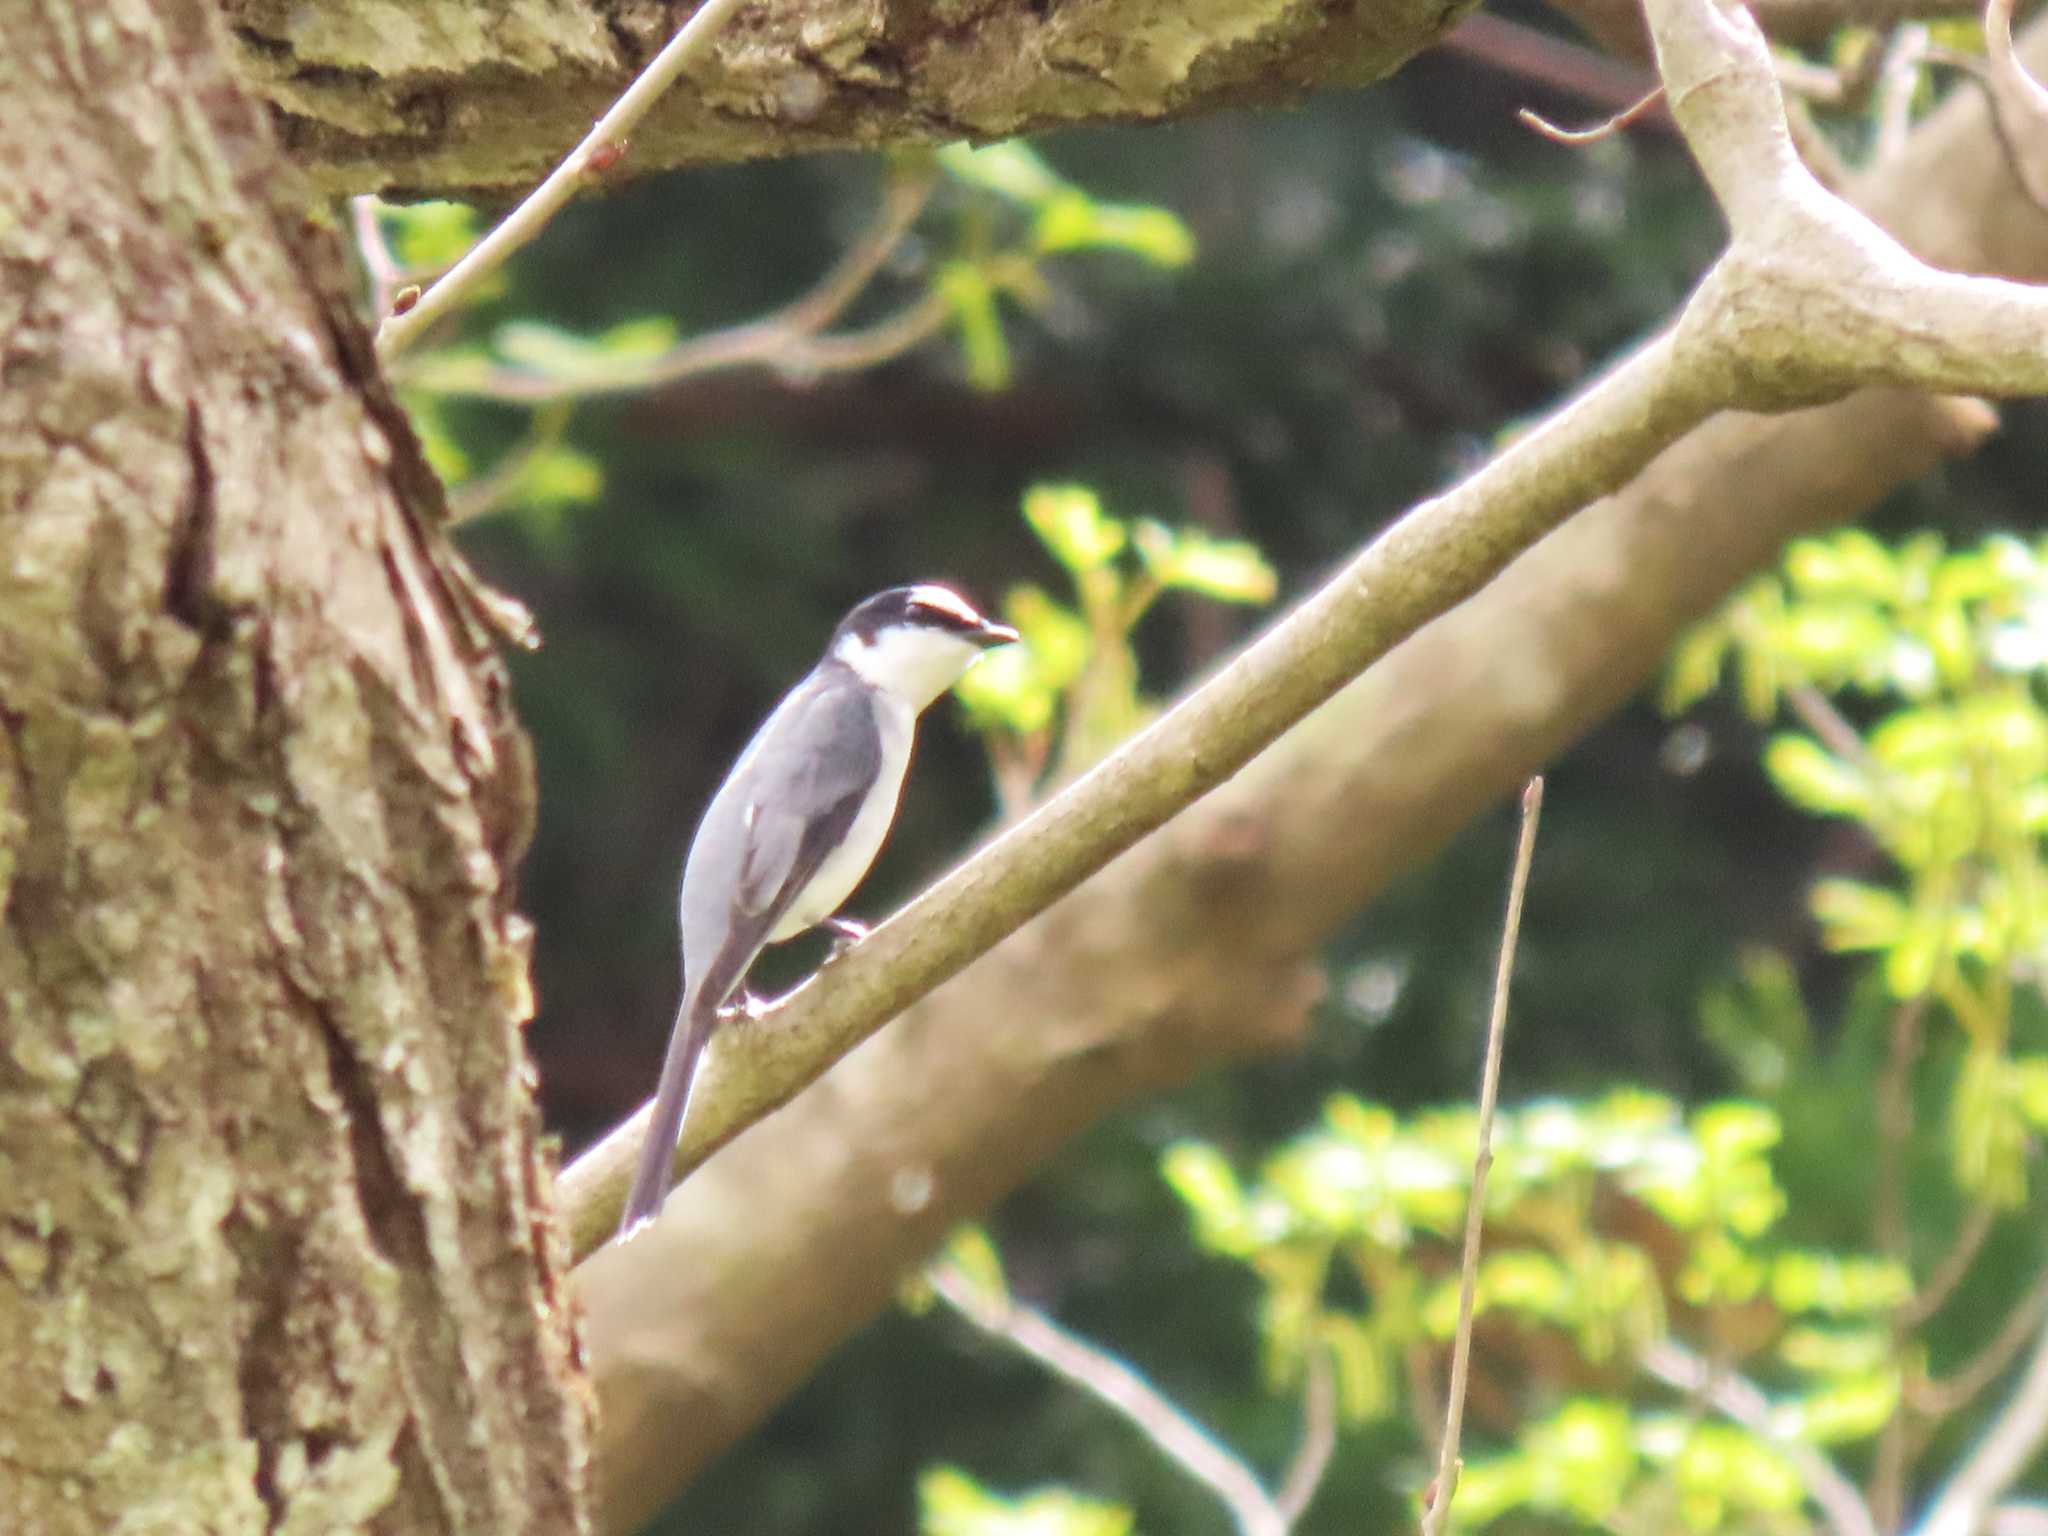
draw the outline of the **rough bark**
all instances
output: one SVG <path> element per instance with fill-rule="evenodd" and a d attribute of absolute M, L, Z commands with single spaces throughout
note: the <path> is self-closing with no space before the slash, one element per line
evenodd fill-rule
<path fill-rule="evenodd" d="M 1660 662 L 1674 634 L 1800 531 L 1857 515 L 1892 488 L 1977 443 L 1995 420 L 1981 404 L 1871 393 L 1782 418 L 1722 417 L 1663 456 L 1625 493 L 1588 510 L 1465 606 L 1418 635 L 1235 779 L 852 1054 L 812 1088 L 695 1171 L 651 1232 L 578 1268 L 603 1416 L 599 1446 L 604 1528 L 628 1531 L 791 1390 L 840 1337 L 888 1304 L 900 1276 L 949 1225 L 1018 1183 L 1075 1127 L 1166 1080 L 1290 1038 L 1313 986 L 1312 947 L 1321 936 L 1631 694 Z M 1962 97 L 1916 134 L 1906 157 L 1857 190 L 1857 201 L 1930 262 L 2036 281 L 2048 278 L 2048 220 L 2017 194 L 1980 101 Z M 2034 27 L 2026 51 L 2033 68 L 2048 62 L 2048 29 Z"/>
<path fill-rule="evenodd" d="M 333 233 L 301 221 L 264 112 L 235 86 L 218 17 L 208 0 L 52 0 L 0 10 L 0 537 L 0 1348 L 12 1388 L 0 1401 L 0 1529 L 46 1536 L 116 1532 L 572 1532 L 586 1527 L 587 1411 L 524 1050 L 525 954 L 509 881 L 532 815 L 525 747 L 505 711 L 499 666 L 468 624 L 433 524 L 440 496 L 351 316 Z"/>
<path fill-rule="evenodd" d="M 1441 36 L 1472 3 L 1468 0 L 880 0 L 762 0 L 727 25 L 710 63 L 667 97 L 632 140 L 632 171 L 820 150 L 996 138 L 1078 122 L 1150 121 L 1230 106 L 1292 101 L 1314 89 L 1380 79 Z M 676 0 L 518 0 L 492 7 L 475 0 L 416 0 L 399 10 L 381 0 L 226 0 L 248 80 L 275 104 L 289 150 L 330 191 L 519 187 L 535 181 L 578 139 L 694 7 Z"/>
<path fill-rule="evenodd" d="M 733 22 L 711 65 L 673 92 L 633 141 L 627 175 L 682 165 L 810 152 L 1002 137 L 1080 123 L 1155 122 L 1239 106 L 1274 104 L 1382 78 L 1443 37 L 1472 6 L 1469 0 L 870 0 L 763 0 Z M 684 0 L 408 0 L 226 0 L 246 80 L 272 102 L 290 151 L 330 192 L 516 190 L 534 183 L 580 137 L 694 7 Z M 1956 0 L 1758 0 L 1757 13 L 1775 35 L 1811 43 L 1846 20 L 1881 26 L 1909 16 L 1973 11 Z M 1563 6 L 1624 54 L 1648 57 L 1639 14 L 1615 0 L 1570 0 Z"/>

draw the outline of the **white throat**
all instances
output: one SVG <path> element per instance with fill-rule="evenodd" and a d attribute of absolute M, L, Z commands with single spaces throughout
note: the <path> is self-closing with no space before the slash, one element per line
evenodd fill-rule
<path fill-rule="evenodd" d="M 904 625 L 884 628 L 869 642 L 851 633 L 840 636 L 831 653 L 870 685 L 909 704 L 914 710 L 921 711 L 953 685 L 981 653 L 981 647 L 970 639 L 936 630 Z"/>

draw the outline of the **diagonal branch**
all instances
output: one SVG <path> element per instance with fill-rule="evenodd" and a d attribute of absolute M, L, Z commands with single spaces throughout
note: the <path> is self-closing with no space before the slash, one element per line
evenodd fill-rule
<path fill-rule="evenodd" d="M 1708 0 L 1649 0 L 1673 111 L 1729 218 L 1735 241 L 1667 329 L 1454 489 L 1415 508 L 1207 683 L 1021 823 L 1004 832 L 829 967 L 830 985 L 800 987 L 762 1022 L 733 1028 L 709 1064 L 673 1167 L 679 1175 L 803 1088 L 862 1040 L 1246 764 L 1408 635 L 1479 590 L 1517 555 L 1590 502 L 1621 487 L 1671 443 L 1721 409 L 1777 410 L 1829 400 L 1878 382 L 1997 394 L 2048 392 L 2048 290 L 1932 269 L 1813 179 L 1794 151 L 1765 41 L 1745 12 L 1722 13 Z M 566 1169 L 561 1190 L 577 1253 L 590 1253 L 614 1224 L 646 1109 Z"/>

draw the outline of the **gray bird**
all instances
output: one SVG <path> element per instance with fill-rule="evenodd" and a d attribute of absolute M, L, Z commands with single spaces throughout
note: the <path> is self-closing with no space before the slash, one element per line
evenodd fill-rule
<path fill-rule="evenodd" d="M 819 664 L 784 697 L 757 732 L 704 812 L 688 854 L 680 892 L 683 991 L 645 1142 L 617 1236 L 623 1240 L 657 1215 L 669 1189 L 668 1174 L 700 1055 L 762 947 L 823 925 L 850 942 L 865 930 L 834 913 L 868 871 L 893 821 L 919 715 L 989 647 L 1018 640 L 1017 631 L 986 618 L 944 586 L 918 585 L 889 589 L 863 601 L 839 624 Z"/>

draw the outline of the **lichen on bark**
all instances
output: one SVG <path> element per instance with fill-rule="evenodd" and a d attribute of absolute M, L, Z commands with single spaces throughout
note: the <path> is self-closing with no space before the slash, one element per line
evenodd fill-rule
<path fill-rule="evenodd" d="M 1015 0 L 760 0 L 722 28 L 708 62 L 667 96 L 633 137 L 632 170 L 836 149 L 991 139 L 1085 121 L 1153 121 L 1231 106 L 1296 100 L 1315 88 L 1377 80 L 1435 41 L 1471 6 L 1463 0 Z M 476 0 L 226 0 L 246 80 L 273 103 L 290 150 L 327 189 L 341 191 L 511 189 L 532 183 L 574 144 L 694 7 L 671 0 L 522 0 L 489 8 Z"/>
<path fill-rule="evenodd" d="M 587 1411 L 522 1040 L 524 951 L 510 883 L 532 810 L 525 747 L 504 706 L 500 664 L 466 624 L 434 522 L 439 495 L 351 317 L 332 232 L 304 218 L 263 117 L 228 73 L 225 32 L 206 0 L 16 8 L 0 58 L 0 151 L 17 170 L 0 182 L 0 1296 L 0 1353 L 14 1374 L 0 1409 L 0 1525 L 23 1531 L 574 1531 L 585 1527 Z"/>

